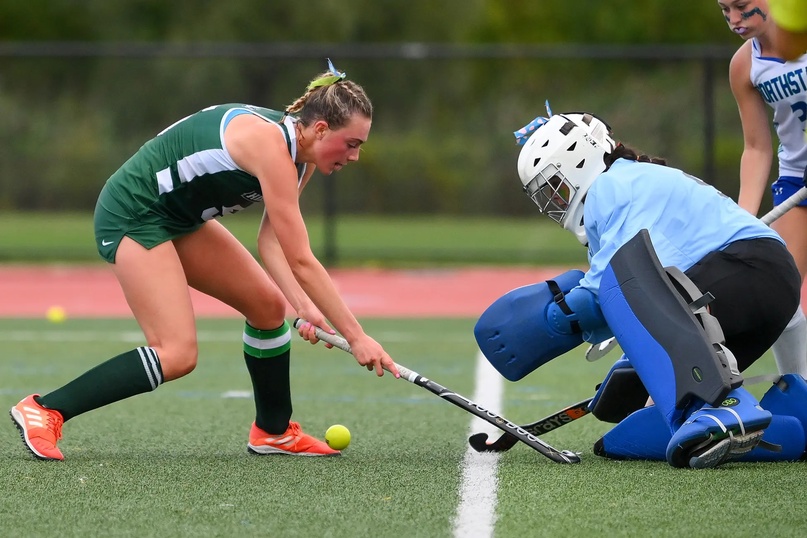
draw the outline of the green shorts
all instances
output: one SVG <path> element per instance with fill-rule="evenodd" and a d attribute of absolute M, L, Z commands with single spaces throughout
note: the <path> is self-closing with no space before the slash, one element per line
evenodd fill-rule
<path fill-rule="evenodd" d="M 123 237 L 128 236 L 139 244 L 148 249 L 181 236 L 194 232 L 202 226 L 203 222 L 179 222 L 131 200 L 123 200 L 121 196 L 116 196 L 114 187 L 108 182 L 101 191 L 94 211 L 94 229 L 97 248 L 101 257 L 109 263 L 115 263 L 116 252 Z"/>

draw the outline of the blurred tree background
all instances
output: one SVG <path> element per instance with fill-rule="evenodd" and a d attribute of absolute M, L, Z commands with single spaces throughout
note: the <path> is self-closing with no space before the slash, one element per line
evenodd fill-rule
<path fill-rule="evenodd" d="M 147 139 L 178 119 L 210 104 L 238 101 L 281 109 L 300 95 L 311 78 L 325 68 L 325 56 L 366 88 L 376 108 L 372 133 L 358 164 L 322 181 L 338 183 L 335 190 L 309 189 L 303 205 L 320 210 L 322 197 L 331 194 L 341 212 L 379 214 L 517 215 L 533 212 L 529 201 L 522 195 L 515 167 L 518 150 L 511 133 L 544 111 L 546 98 L 555 112 L 586 109 L 607 119 L 619 139 L 700 176 L 735 198 L 742 138 L 736 107 L 728 85 L 728 60 L 742 41 L 728 30 L 717 3 L 614 0 L 442 0 L 310 0 L 305 2 L 241 0 L 233 2 L 202 0 L 10 0 L 0 3 L 0 210 L 90 210 L 104 180 Z"/>

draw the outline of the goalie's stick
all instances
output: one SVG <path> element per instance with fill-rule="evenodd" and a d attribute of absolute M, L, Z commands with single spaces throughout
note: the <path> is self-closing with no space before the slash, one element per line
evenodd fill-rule
<path fill-rule="evenodd" d="M 593 398 L 589 398 L 567 407 L 542 419 L 532 423 L 520 426 L 523 430 L 537 436 L 551 431 L 580 418 L 590 413 L 589 405 Z M 519 441 L 515 437 L 506 433 L 491 443 L 487 443 L 488 433 L 477 433 L 469 437 L 469 445 L 479 452 L 504 452 L 513 447 Z"/>
<path fill-rule="evenodd" d="M 573 452 L 565 450 L 561 451 L 554 448 L 535 436 L 508 420 L 484 408 L 465 397 L 458 394 L 429 379 L 422 376 L 418 373 L 396 363 L 399 372 L 402 378 L 427 390 L 504 431 L 506 435 L 509 435 L 526 444 L 551 460 L 558 463 L 580 463 L 580 457 Z M 350 344 L 341 336 L 329 334 L 316 326 L 316 334 L 317 338 L 351 354 Z M 294 322 L 294 327 L 297 328 L 306 322 L 298 317 Z"/>

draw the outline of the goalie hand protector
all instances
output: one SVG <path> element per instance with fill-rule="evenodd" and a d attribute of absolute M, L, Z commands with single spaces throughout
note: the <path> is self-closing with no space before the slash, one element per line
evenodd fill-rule
<path fill-rule="evenodd" d="M 554 295 L 554 301 L 548 306 L 546 315 L 548 324 L 557 331 L 564 334 L 573 334 L 581 332 L 584 341 L 591 343 L 598 343 L 613 337 L 600 308 L 596 296 L 586 288 L 576 287 L 565 294 L 558 287 L 552 288 L 553 281 L 546 281 Z"/>
<path fill-rule="evenodd" d="M 583 342 L 581 332 L 571 329 L 569 324 L 561 331 L 550 325 L 546 316 L 547 308 L 555 303 L 556 291 L 560 290 L 561 297 L 578 284 L 585 273 L 577 269 L 562 274 L 549 281 L 521 287 L 506 293 L 485 310 L 475 325 L 474 334 L 481 351 L 502 376 L 511 381 L 517 381 L 548 361 L 576 347 Z"/>

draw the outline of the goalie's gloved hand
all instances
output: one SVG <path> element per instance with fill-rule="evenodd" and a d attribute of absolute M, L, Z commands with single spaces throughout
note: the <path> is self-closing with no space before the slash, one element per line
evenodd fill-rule
<path fill-rule="evenodd" d="M 592 343 L 597 343 L 614 336 L 607 324 L 598 303 L 595 295 L 586 288 L 576 287 L 566 294 L 557 293 L 553 302 L 548 304 L 545 314 L 548 326 L 560 334 L 568 335 L 581 333 L 585 341 Z"/>

